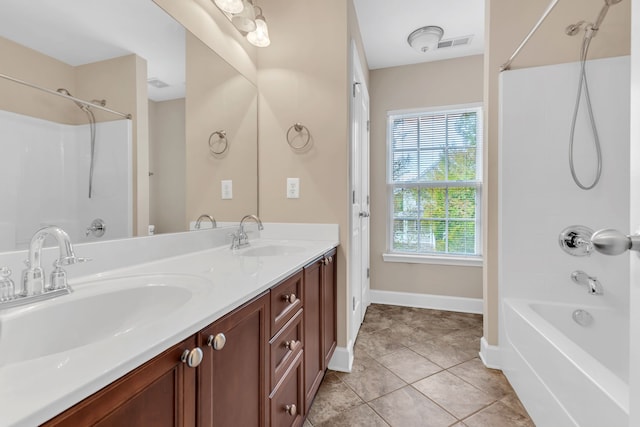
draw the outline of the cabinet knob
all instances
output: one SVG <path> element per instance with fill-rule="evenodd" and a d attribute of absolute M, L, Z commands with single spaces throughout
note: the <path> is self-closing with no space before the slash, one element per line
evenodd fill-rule
<path fill-rule="evenodd" d="M 285 408 L 286 414 L 287 412 L 290 416 L 295 417 L 297 413 L 297 408 L 295 404 L 290 404 L 292 405 L 286 405 Z"/>
<path fill-rule="evenodd" d="M 329 256 L 328 260 L 329 258 L 329 263 L 332 263 L 333 262 L 333 258 L 334 257 L 330 256 Z"/>
<path fill-rule="evenodd" d="M 202 362 L 203 358 L 203 354 L 202 350 L 198 347 L 197 347 L 192 350 L 184 350 L 180 360 L 188 366 L 193 368 L 198 366 Z"/>
<path fill-rule="evenodd" d="M 326 264 L 327 266 L 329 262 L 328 258 L 323 258 L 322 260 L 322 264 L 326 266 Z"/>
<path fill-rule="evenodd" d="M 290 304 L 294 304 L 297 300 L 297 295 L 296 297 L 295 293 L 291 293 L 291 294 L 282 295 L 284 296 L 282 298 Z"/>
<path fill-rule="evenodd" d="M 207 341 L 207 345 L 211 347 L 215 350 L 222 350 L 224 347 L 226 343 L 226 337 L 223 333 L 219 333 L 214 336 L 212 335 L 209 336 Z"/>
<path fill-rule="evenodd" d="M 299 346 L 301 342 L 296 340 L 285 341 L 284 345 L 286 348 L 293 352 Z"/>

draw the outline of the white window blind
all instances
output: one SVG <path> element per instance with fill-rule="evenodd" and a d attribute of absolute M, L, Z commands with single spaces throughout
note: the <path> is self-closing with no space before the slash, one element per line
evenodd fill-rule
<path fill-rule="evenodd" d="M 481 108 L 475 107 L 421 111 L 388 115 L 388 167 L 390 252 L 434 255 L 479 256 L 481 247 L 480 234 L 481 161 L 482 121 Z"/>

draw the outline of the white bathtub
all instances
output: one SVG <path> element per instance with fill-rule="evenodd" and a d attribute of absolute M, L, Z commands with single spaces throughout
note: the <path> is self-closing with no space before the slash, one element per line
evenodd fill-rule
<path fill-rule="evenodd" d="M 592 427 L 628 427 L 629 401 L 628 372 L 629 364 L 628 327 L 625 323 L 623 314 L 610 309 L 505 298 L 502 306 L 504 331 L 502 344 L 503 370 L 538 427 L 562 427 L 567 426 Z M 593 316 L 593 322 L 588 326 L 580 326 L 571 318 L 575 309 L 584 309 Z"/>

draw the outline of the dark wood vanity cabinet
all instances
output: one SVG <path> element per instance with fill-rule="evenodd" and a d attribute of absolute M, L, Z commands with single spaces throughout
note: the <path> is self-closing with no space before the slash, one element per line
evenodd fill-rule
<path fill-rule="evenodd" d="M 270 313 L 270 296 L 268 291 L 216 321 L 198 334 L 198 342 L 204 353 L 204 358 L 198 369 L 198 425 L 202 427 L 214 427 L 247 426 L 264 427 L 268 425 L 268 413 L 266 408 L 269 376 L 268 340 Z"/>
<path fill-rule="evenodd" d="M 335 290 L 336 280 L 336 250 L 334 249 L 318 259 L 304 267 L 304 343 L 305 411 L 308 411 L 321 382 L 330 359 L 336 347 L 336 294 Z"/>
<path fill-rule="evenodd" d="M 300 427 L 303 422 L 336 346 L 336 277 L 335 248 L 269 290 L 219 319 L 199 332 L 178 344 L 44 424 L 48 426 L 75 426 L 234 427 Z M 195 360 L 187 357 L 195 354 Z"/>
<path fill-rule="evenodd" d="M 196 368 L 189 367 L 181 359 L 184 352 L 193 350 L 196 346 L 196 338 L 193 336 L 167 350 L 147 363 L 94 394 L 50 421 L 46 422 L 44 426 L 72 427 L 87 426 L 113 427 L 132 426 L 176 427 L 195 426 L 196 406 Z"/>

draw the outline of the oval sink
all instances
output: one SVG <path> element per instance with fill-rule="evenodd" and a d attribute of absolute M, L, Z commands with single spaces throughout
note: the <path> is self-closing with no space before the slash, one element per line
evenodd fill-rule
<path fill-rule="evenodd" d="M 239 255 L 246 256 L 251 256 L 255 257 L 262 256 L 284 256 L 294 254 L 304 250 L 304 248 L 299 246 L 287 245 L 267 245 L 248 249 Z"/>
<path fill-rule="evenodd" d="M 142 326 L 152 324 L 154 320 L 162 319 L 181 307 L 192 298 L 193 294 L 210 287 L 210 282 L 198 276 L 165 274 L 157 275 L 131 276 L 105 279 L 79 284 L 72 294 L 26 306 L 14 312 L 0 315 L 0 366 L 37 358 L 65 351 L 90 344 L 101 340 L 126 334 Z"/>

